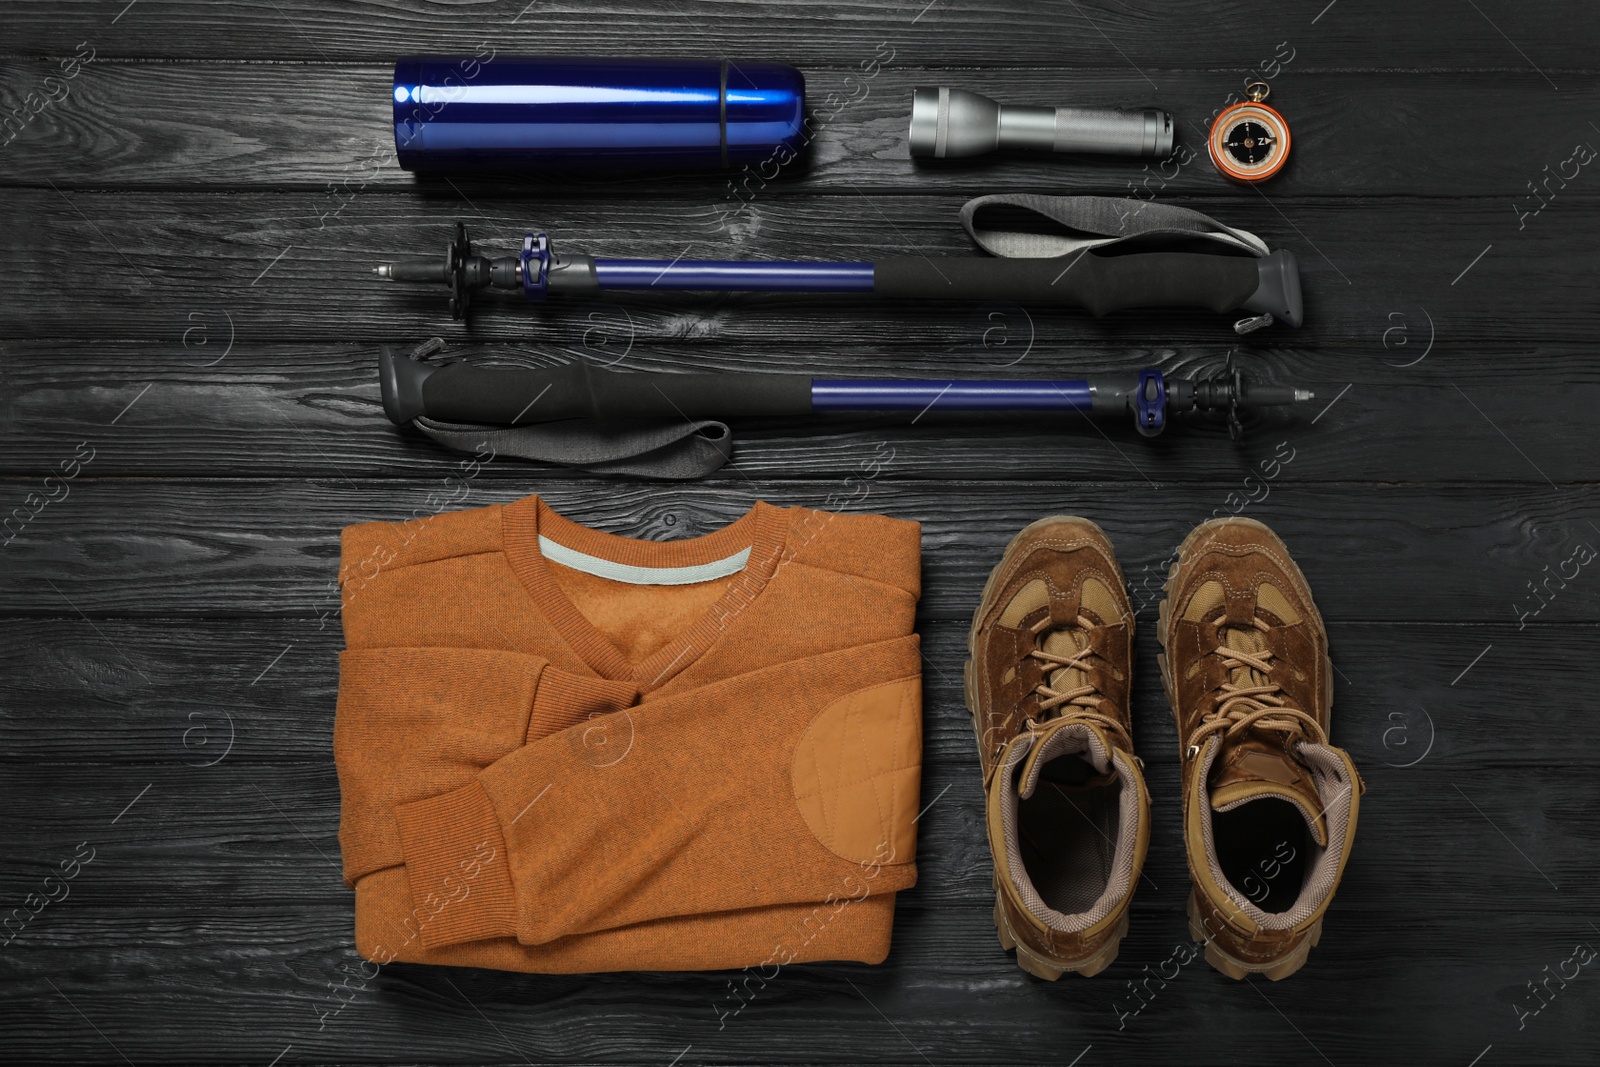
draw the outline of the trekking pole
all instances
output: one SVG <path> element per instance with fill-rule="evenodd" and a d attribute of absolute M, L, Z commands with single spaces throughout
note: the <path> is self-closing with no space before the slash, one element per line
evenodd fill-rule
<path fill-rule="evenodd" d="M 819 412 L 865 411 L 1070 411 L 1130 417 L 1139 433 L 1150 438 L 1161 433 L 1174 413 L 1194 412 L 1223 414 L 1234 439 L 1242 437 L 1244 415 L 1261 408 L 1306 402 L 1315 398 L 1308 390 L 1250 380 L 1235 367 L 1231 354 L 1218 372 L 1192 379 L 1173 379 L 1152 368 L 1130 374 L 1042 380 L 906 379 L 827 379 L 787 373 L 697 373 L 617 372 L 579 363 L 544 369 L 489 368 L 458 362 L 435 366 L 383 349 L 380 355 L 380 383 L 385 413 L 398 426 L 423 418 L 451 422 L 516 426 L 580 419 L 613 422 L 650 418 L 801 416 Z"/>
<path fill-rule="evenodd" d="M 1194 307 L 1218 312 L 1247 311 L 1255 315 L 1235 327 L 1241 332 L 1278 320 L 1298 328 L 1303 318 L 1297 259 L 1284 249 L 1259 257 L 1182 252 L 1150 252 L 1104 255 L 1089 250 L 1048 258 L 898 256 L 869 262 L 613 259 L 553 250 L 547 234 L 526 234 L 519 255 L 490 258 L 474 252 L 464 224 L 459 223 L 443 257 L 401 259 L 375 268 L 375 274 L 395 282 L 441 284 L 448 289 L 451 316 L 464 319 L 475 293 L 485 289 L 520 291 L 531 302 L 541 303 L 551 297 L 580 298 L 621 291 L 735 291 L 860 294 L 892 299 L 1002 301 L 1081 307 L 1096 315 L 1127 308 Z"/>

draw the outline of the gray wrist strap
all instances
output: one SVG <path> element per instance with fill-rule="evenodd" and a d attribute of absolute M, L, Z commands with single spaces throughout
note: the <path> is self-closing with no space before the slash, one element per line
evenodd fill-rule
<path fill-rule="evenodd" d="M 700 478 L 724 466 L 731 453 L 731 433 L 726 424 L 712 420 L 634 420 L 627 423 L 600 423 L 582 419 L 515 427 L 491 427 L 470 423 L 454 423 L 419 417 L 411 424 L 441 445 L 463 451 L 499 455 L 578 468 L 595 473 L 678 480 Z"/>
<path fill-rule="evenodd" d="M 998 194 L 972 199 L 961 208 L 960 221 L 975 242 L 992 255 L 1011 258 L 1051 258 L 1136 238 L 1170 249 L 1187 242 L 1216 242 L 1261 258 L 1271 253 L 1266 243 L 1248 231 L 1230 227 L 1192 209 L 1134 198 L 1087 196 L 1048 196 L 1032 194 Z"/>

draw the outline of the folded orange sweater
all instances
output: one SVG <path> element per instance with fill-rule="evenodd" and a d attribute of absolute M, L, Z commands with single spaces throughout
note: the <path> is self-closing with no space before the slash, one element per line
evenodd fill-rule
<path fill-rule="evenodd" d="M 919 584 L 919 529 L 908 521 L 758 505 L 736 523 L 705 537 L 673 542 L 644 542 L 585 529 L 534 498 L 407 523 L 354 525 L 343 532 L 341 578 L 345 630 L 334 744 L 342 795 L 341 843 L 347 882 L 356 889 L 356 946 L 365 957 L 546 972 L 742 967 L 820 959 L 879 961 L 887 954 L 895 891 L 912 886 L 920 775 L 920 656 L 912 625 Z"/>

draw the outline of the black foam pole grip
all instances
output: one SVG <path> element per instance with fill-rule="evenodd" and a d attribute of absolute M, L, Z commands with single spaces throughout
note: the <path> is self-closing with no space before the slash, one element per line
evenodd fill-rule
<path fill-rule="evenodd" d="M 675 374 L 618 372 L 577 364 L 545 369 L 488 368 L 455 362 L 435 369 L 421 384 L 423 415 L 440 420 L 507 425 L 518 425 L 576 418 L 603 420 L 654 417 L 724 417 L 808 414 L 811 410 L 811 377 L 791 374 Z"/>
<path fill-rule="evenodd" d="M 875 262 L 874 294 L 890 298 L 992 300 L 1082 307 L 1097 315 L 1124 308 L 1182 307 L 1206 308 L 1220 313 L 1241 308 L 1259 286 L 1256 258 L 1165 252 L 1105 256 L 1087 252 L 1052 258 L 954 257 L 898 257 Z"/>
<path fill-rule="evenodd" d="M 443 256 L 431 258 L 412 258 L 397 260 L 389 265 L 389 277 L 396 282 L 449 282 L 450 273 L 448 262 Z"/>

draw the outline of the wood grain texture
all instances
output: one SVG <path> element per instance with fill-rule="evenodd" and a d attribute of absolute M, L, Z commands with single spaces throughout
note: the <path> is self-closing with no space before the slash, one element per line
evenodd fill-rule
<path fill-rule="evenodd" d="M 803 337 L 820 346 L 883 342 L 942 347 L 975 309 L 955 303 L 936 312 L 904 302 L 810 295 L 618 294 L 597 304 L 555 302 L 536 309 L 511 293 L 481 300 L 468 326 L 450 321 L 440 291 L 383 282 L 371 268 L 397 256 L 442 253 L 458 217 L 471 221 L 487 249 L 504 249 L 526 229 L 548 229 L 558 243 L 599 256 L 807 259 L 825 252 L 841 258 L 974 254 L 957 216 L 964 198 L 916 195 L 786 198 L 758 205 L 759 245 L 740 247 L 718 230 L 719 211 L 701 201 L 542 199 L 531 209 L 505 205 L 481 217 L 459 195 L 362 193 L 330 220 L 319 193 L 66 192 L 15 189 L 16 224 L 0 234 L 0 248 L 16 296 L 0 320 L 13 339 L 89 339 L 111 321 L 124 338 L 179 344 L 197 316 L 230 317 L 237 335 L 248 340 L 395 340 L 433 333 L 485 341 L 535 340 L 554 325 L 571 336 L 571 316 L 608 315 L 647 336 L 749 346 Z M 1520 233 L 1509 199 L 1440 200 L 1421 212 L 1408 199 L 1297 200 L 1287 213 L 1264 196 L 1173 199 L 1260 234 L 1269 244 L 1298 250 L 1308 324 L 1298 332 L 1279 326 L 1251 336 L 1245 347 L 1276 342 L 1377 342 L 1397 313 L 1423 306 L 1439 330 L 1481 343 L 1585 342 L 1600 328 L 1600 310 L 1591 297 L 1592 239 L 1600 201 L 1557 201 Z M 1119 312 L 1097 320 L 1076 309 L 1033 308 L 1034 327 L 1042 336 L 1102 345 L 1228 344 L 1232 317 L 1178 309 Z M 61 288 L 65 249 L 104 264 L 106 285 Z"/>
<path fill-rule="evenodd" d="M 469 997 L 534 1058 L 626 1058 L 631 1048 L 616 1032 L 573 1032 L 566 1013 L 610 1017 L 628 1035 L 665 1028 L 703 1049 L 702 1057 L 811 1062 L 807 1033 L 825 1022 L 841 1046 L 861 1041 L 895 1061 L 868 1003 L 839 996 L 847 975 L 936 1061 L 982 1062 L 981 1028 L 948 1024 L 962 1001 L 977 998 L 1007 1060 L 1044 1062 L 1037 1043 L 1073 1031 L 1127 1053 L 1154 1058 L 1284 1040 L 1258 1018 L 1222 1039 L 1197 1021 L 1216 1011 L 1254 1013 L 1260 1001 L 1205 969 L 1188 970 L 1144 1012 L 1116 1025 L 1133 1004 L 1124 984 L 1159 966 L 1184 936 L 1179 911 L 1188 883 L 1176 820 L 1176 738 L 1145 654 L 1134 699 L 1137 738 L 1157 807 L 1147 878 L 1135 900 L 1133 933 L 1105 982 L 1059 987 L 1027 980 L 993 944 L 976 759 L 957 684 L 929 671 L 919 886 L 901 898 L 892 960 L 884 970 L 832 965 L 791 969 L 724 1029 L 715 1014 L 728 975 L 616 975 L 568 979 L 396 967 L 363 984 L 349 940 L 349 898 L 337 869 L 337 791 L 327 747 L 338 638 L 301 618 L 254 624 L 105 621 L 96 635 L 72 619 L 7 623 L 4 660 L 9 675 L 33 679 L 31 699 L 0 721 L 0 741 L 28 761 L 21 787 L 86 799 L 25 810 L 12 823 L 18 863 L 0 887 L 22 895 L 83 839 L 98 850 L 65 901 L 44 911 L 4 950 L 14 978 L 2 995 L 24 1004 L 44 991 L 52 960 L 92 941 L 104 959 L 91 993 L 112 1018 L 150 1012 L 165 1025 L 196 1009 L 234 1016 L 207 1029 L 204 1057 L 258 1059 L 272 1034 L 305 1050 L 344 1050 L 358 1034 L 368 1058 L 438 1056 L 466 1034 L 441 999 Z M 1429 669 L 1488 639 L 1511 652 L 1523 640 L 1541 653 L 1525 684 L 1554 688 L 1592 656 L 1594 626 L 1524 635 L 1506 627 L 1335 625 L 1335 737 L 1355 754 L 1368 781 L 1358 859 L 1342 889 L 1313 973 L 1267 993 L 1328 1056 L 1371 1048 L 1341 1025 L 1351 1011 L 1377 1012 L 1403 991 L 1418 1012 L 1447 1013 L 1461 984 L 1481 987 L 1473 1030 L 1491 1039 L 1510 1017 L 1522 970 L 1569 949 L 1600 901 L 1585 873 L 1594 848 L 1595 781 L 1572 743 L 1598 740 L 1578 694 L 1546 708 L 1547 731 L 1509 748 L 1492 737 L 1505 712 L 1490 662 L 1472 682 L 1452 687 L 1447 673 Z M 1491 959 L 1481 953 L 1482 913 L 1514 903 L 1498 934 L 1523 945 L 1520 957 Z M 117 721 L 126 746 L 86 768 L 74 732 L 105 729 Z M 1435 902 L 1411 924 L 1389 928 L 1396 885 L 1427 889 Z M 1392 1035 L 1390 1048 L 1449 1049 L 1460 1031 L 1426 1022 L 1418 1031 Z M 957 626 L 924 627 L 931 664 L 960 660 Z M 39 1023 L 8 1012 L 0 1036 L 21 1051 L 37 1047 Z M 147 1028 L 128 1026 L 129 1056 L 161 1054 Z M 472 1063 L 500 1061 L 486 1032 L 474 1032 Z M 159 999 L 139 991 L 140 972 L 167 974 Z M 277 646 L 293 648 L 252 686 L 248 677 Z M 1537 771 L 1548 789 L 1528 805 L 1526 774 Z M 92 1055 L 92 1034 L 75 1031 L 68 1046 Z M 41 711 L 83 706 L 45 729 Z M 348 1009 L 326 987 L 347 981 Z M 410 1011 L 421 1015 L 399 1035 L 392 1025 Z M 1418 708 L 1438 711 L 1429 731 Z M 149 680 L 127 677 L 131 660 Z"/>
<path fill-rule="evenodd" d="M 1462 955 L 1447 947 L 1476 933 L 1474 918 L 1429 913 L 1382 948 L 1353 935 L 1374 918 L 1352 914 L 1337 938 L 1333 918 L 1315 969 L 1299 982 L 1248 989 L 1197 965 L 1188 966 L 1138 1015 L 1119 1019 L 1135 1002 L 1126 984 L 1160 968 L 1186 936 L 1178 919 L 1185 889 L 1176 879 L 1137 903 L 1123 955 L 1101 981 L 1062 986 L 1035 981 L 1000 958 L 987 906 L 926 908 L 909 892 L 897 907 L 897 946 L 885 967 L 817 963 L 782 971 L 718 1029 L 738 972 L 545 977 L 392 965 L 365 983 L 340 909 L 273 907 L 170 911 L 152 901 L 133 923 L 105 924 L 57 915 L 58 927 L 22 955 L 32 965 L 10 987 L 36 1007 L 28 1020 L 8 1012 L 0 1037 L 23 1055 L 123 1062 L 44 979 L 68 993 L 133 1062 L 171 1061 L 174 1031 L 195 1062 L 265 1063 L 291 1046 L 282 1063 L 448 1062 L 481 1064 L 565 1061 L 647 1064 L 750 1062 L 810 1063 L 825 1055 L 894 1063 L 1065 1063 L 1091 1045 L 1108 1062 L 1230 1062 L 1238 1054 L 1290 1063 L 1374 1062 L 1372 1027 L 1351 1026 L 1351 1015 L 1380 1018 L 1402 1000 L 1416 1021 L 1385 1036 L 1380 1054 L 1468 1062 L 1488 1044 L 1503 1048 L 1524 972 L 1566 957 L 1586 926 L 1583 914 L 1556 908 L 1505 922 L 1506 933 L 1530 944 L 1525 963 Z M 1546 1062 L 1579 1063 L 1571 1034 L 1584 1023 L 1576 984 L 1518 1033 L 1515 1050 Z M 67 983 L 40 971 L 38 959 L 67 952 L 84 936 L 105 941 L 102 968 Z M 1464 986 L 1489 991 L 1465 1006 L 1451 992 Z M 1225 1034 L 1211 1020 L 1227 1017 Z"/>
<path fill-rule="evenodd" d="M 317 194 L 68 194 L 20 188 L 12 195 L 20 223 L 0 236 L 0 282 L 19 296 L 0 320 L 17 339 L 90 338 L 109 317 L 123 337 L 180 344 L 195 315 L 230 316 L 239 337 L 257 340 L 322 339 L 385 341 L 429 331 L 488 341 L 531 338 L 574 315 L 595 314 L 596 304 L 554 304 L 534 310 L 512 293 L 481 301 L 468 328 L 451 321 L 435 288 L 394 285 L 372 277 L 375 262 L 442 250 L 463 207 L 492 249 L 527 229 L 550 229 L 557 241 L 596 256 L 745 256 L 717 232 L 718 211 L 692 202 L 631 200 L 626 205 L 565 199 L 540 202 L 534 216 L 502 210 L 479 223 L 461 197 L 416 199 L 398 194 L 359 194 L 333 222 L 320 219 Z M 1595 255 L 1588 235 L 1600 219 L 1600 201 L 1552 202 L 1540 230 L 1520 235 L 1509 200 L 1447 200 L 1425 212 L 1397 200 L 1300 200 L 1287 216 L 1268 199 L 1181 200 L 1300 252 L 1309 326 L 1299 334 L 1279 326 L 1252 344 L 1305 336 L 1324 342 L 1374 341 L 1390 326 L 1389 313 L 1421 305 L 1443 331 L 1483 341 L 1587 341 L 1600 323 L 1587 273 Z M 628 318 L 645 335 L 757 347 L 764 339 L 805 337 L 818 346 L 889 341 L 926 346 L 948 342 L 951 317 L 972 315 L 958 304 L 937 314 L 908 302 L 765 294 L 620 294 L 600 300 L 599 313 Z M 974 253 L 956 218 L 963 198 L 913 197 L 787 198 L 760 207 L 760 259 L 807 259 L 824 250 L 843 258 Z M 1230 318 L 1175 308 L 1090 317 L 1075 309 L 1031 309 L 1038 332 L 1087 344 L 1228 344 Z M 105 286 L 58 286 L 65 265 L 73 261 L 104 262 L 110 278 Z"/>
<path fill-rule="evenodd" d="M 1599 350 L 1600 181 L 1592 168 L 1531 193 L 1580 143 L 1600 145 L 1600 28 L 1592 2 L 1128 0 L 795 0 L 791 3 L 363 0 L 23 0 L 6 6 L 0 38 L 0 118 L 43 90 L 59 96 L 0 140 L 0 533 L 0 915 L 16 914 L 84 841 L 96 850 L 62 899 L 0 935 L 0 1062 L 182 1064 L 554 1063 L 1235 1064 L 1594 1064 L 1600 1057 L 1595 968 L 1535 999 L 1530 987 L 1600 935 L 1596 685 L 1600 577 L 1551 578 L 1577 546 L 1600 543 Z M 397 965 L 362 975 L 338 864 L 338 784 L 330 747 L 341 637 L 333 584 L 342 525 L 512 500 L 536 490 L 577 521 L 636 537 L 671 539 L 719 528 L 758 500 L 894 514 L 923 523 L 924 769 L 918 886 L 901 897 L 887 964 L 788 967 L 734 1015 L 733 973 L 535 976 Z M 1354 859 L 1309 966 L 1287 982 L 1238 984 L 1190 963 L 1139 1011 L 1130 984 L 1160 971 L 1186 937 L 1174 728 L 1156 677 L 1152 632 L 1165 561 L 1195 521 L 1235 510 L 1270 523 L 1290 544 L 1329 620 L 1336 675 L 1333 731 L 1368 781 Z M 1045 984 L 1022 973 L 995 942 L 980 783 L 960 682 L 967 623 L 985 576 L 1016 529 L 1046 513 L 1084 513 L 1110 532 L 1140 617 L 1132 716 L 1156 806 L 1150 857 L 1121 956 L 1102 977 Z M 999 190 L 1137 196 L 1196 207 L 1297 253 L 1306 279 L 1307 325 L 1235 338 L 1225 317 L 1171 310 L 1106 317 L 1006 304 L 931 307 L 798 297 L 638 298 L 535 308 L 486 300 L 470 327 L 450 322 L 439 297 L 375 282 L 373 262 L 438 250 L 458 217 L 492 250 L 540 228 L 574 251 L 669 258 L 807 258 L 974 254 L 955 214 L 966 198 Z M 1114 422 L 950 416 L 743 420 L 733 465 L 698 485 L 643 484 L 497 460 L 463 485 L 454 456 L 388 425 L 377 402 L 375 351 L 436 334 L 460 357 L 490 364 L 602 363 L 626 370 L 804 371 L 819 376 L 1019 377 L 1209 369 L 1234 349 L 1247 368 L 1318 392 L 1306 411 L 1261 420 L 1237 447 L 1214 425 L 1181 426 L 1150 442 Z M 386 103 L 395 54 L 476 50 L 484 42 L 504 54 L 715 55 L 796 63 L 822 120 L 807 155 L 770 183 L 721 174 L 416 178 L 393 165 Z M 1269 80 L 1297 138 L 1291 166 L 1258 191 L 1226 186 L 1203 158 L 1167 170 L 1114 159 L 991 158 L 943 167 L 912 164 L 903 137 L 912 86 L 957 84 L 1009 101 L 1168 107 L 1189 147 L 1226 95 L 1292 51 Z M 96 56 L 61 88 L 44 80 L 83 48 Z"/>
<path fill-rule="evenodd" d="M 9 677 L 19 679 L 0 723 L 7 751 L 24 757 L 35 775 L 79 774 L 83 736 L 116 722 L 120 744 L 97 755 L 95 766 L 133 779 L 146 770 L 191 777 L 228 790 L 227 775 L 241 764 L 269 772 L 325 774 L 331 766 L 331 732 L 341 636 L 338 619 L 315 614 L 290 619 L 101 619 L 92 627 L 75 614 L 4 621 L 0 660 Z M 1530 648 L 1540 652 L 1526 669 L 1531 684 L 1555 692 L 1562 679 L 1582 672 L 1597 635 L 1594 623 L 1552 625 L 1535 621 L 1523 629 L 1499 621 L 1473 624 L 1333 622 L 1330 640 L 1335 663 L 1336 736 L 1376 778 L 1429 752 L 1429 764 L 1581 767 L 1590 757 L 1564 737 L 1587 738 L 1593 729 L 1581 692 L 1550 701 L 1543 714 L 1550 729 L 1522 746 L 1505 746 L 1491 728 L 1506 711 L 1495 679 Z M 925 620 L 926 733 L 940 755 L 929 761 L 930 774 L 947 777 L 928 790 L 930 798 L 969 766 L 971 739 L 956 667 L 964 657 L 962 620 Z M 1177 741 L 1154 668 L 1154 650 L 1141 643 L 1136 664 L 1137 743 L 1150 763 L 1163 763 Z M 14 829 L 71 823 L 90 809 L 64 804 L 50 811 L 31 809 L 16 818 Z M 287 801 L 318 827 L 327 828 L 337 814 L 293 797 Z M 1452 687 L 1473 656 L 1491 644 L 1496 648 Z M 1427 720 L 1417 709 L 1433 709 L 1435 744 L 1429 750 Z M 1141 624 L 1153 619 L 1152 603 L 1141 612 Z M 1511 780 L 1494 789 L 1520 788 Z"/>
<path fill-rule="evenodd" d="M 49 506 L 5 549 L 8 571 L 0 576 L 0 591 L 11 614 L 55 616 L 70 608 L 100 615 L 315 616 L 338 608 L 332 585 L 337 569 L 339 528 L 357 521 L 401 521 L 447 509 L 509 501 L 526 494 L 503 484 L 481 486 L 446 473 L 428 482 L 357 482 L 332 474 L 268 481 L 79 478 L 67 499 Z M 1600 495 L 1595 485 L 1563 489 L 1525 485 L 1486 496 L 1480 487 L 1357 485 L 1288 487 L 1239 512 L 1270 523 L 1299 555 L 1325 617 L 1344 620 L 1518 623 L 1517 603 L 1529 610 L 1548 603 L 1532 622 L 1600 620 L 1600 583 L 1585 583 L 1585 570 L 1562 591 L 1553 585 L 1536 601 L 1526 583 L 1543 580 L 1580 545 L 1600 541 L 1590 521 Z M 559 511 L 584 525 L 661 539 L 719 527 L 742 515 L 754 500 L 888 514 L 922 523 L 925 618 L 967 619 L 985 578 L 1013 533 L 1042 514 L 1062 512 L 1091 516 L 1113 537 L 1125 575 L 1140 603 L 1155 603 L 1171 554 L 1192 526 L 1228 508 L 1229 482 L 1202 489 L 1129 484 L 937 482 L 874 480 L 803 482 L 740 478 L 737 471 L 713 484 L 689 487 L 629 486 L 574 480 L 550 484 L 541 494 Z"/>
<path fill-rule="evenodd" d="M 1234 64 L 1244 71 L 1272 56 L 1279 41 L 1307 42 L 1308 63 L 1345 69 L 1488 70 L 1529 78 L 1595 68 L 1583 29 L 1593 29 L 1593 9 L 1580 0 L 1513 6 L 1490 4 L 1483 15 L 1442 0 L 1397 5 L 1376 0 L 1347 0 L 1319 18 L 1320 4 L 1288 8 L 1271 0 L 1187 0 L 1146 7 L 1107 0 L 1078 0 L 1062 8 L 1014 0 L 946 0 L 883 4 L 859 0 L 799 0 L 781 5 L 728 4 L 714 0 L 673 0 L 665 5 L 628 0 L 592 4 L 573 0 L 493 0 L 468 6 L 415 0 L 381 4 L 357 0 L 278 0 L 266 6 L 199 0 L 140 5 L 130 12 L 91 0 L 24 0 L 9 15 L 7 52 L 24 55 L 55 54 L 90 36 L 111 57 L 360 61 L 405 52 L 469 53 L 486 41 L 509 52 L 617 55 L 705 54 L 796 63 L 808 68 L 844 65 L 885 41 L 898 48 L 905 64 L 927 67 L 1083 66 L 1118 74 L 1142 70 L 1157 81 L 1165 69 Z"/>
<path fill-rule="evenodd" d="M 813 133 L 804 155 L 779 171 L 754 166 L 725 173 L 584 176 L 583 187 L 610 197 L 662 193 L 725 204 L 733 233 L 756 218 L 743 203 L 793 195 L 1030 190 L 1047 183 L 1054 192 L 1149 197 L 1218 194 L 1230 188 L 1206 159 L 1205 134 L 1212 116 L 1241 92 L 1248 76 L 1217 70 L 1162 70 L 1158 92 L 1134 72 L 1040 68 L 935 72 L 899 68 L 897 54 L 875 71 L 825 69 L 806 72 Z M 60 98 L 25 127 L 0 159 L 0 183 L 63 188 L 152 187 L 304 188 L 324 195 L 327 211 L 357 192 L 446 185 L 400 169 L 390 134 L 392 67 L 312 62 L 286 70 L 281 64 L 145 63 L 98 60 L 60 88 L 41 89 L 59 61 L 40 58 L 0 62 L 0 84 L 17 93 L 53 90 Z M 1296 138 L 1320 147 L 1300 157 L 1270 187 L 1273 196 L 1494 196 L 1536 207 L 1526 183 L 1596 135 L 1586 121 L 1600 109 L 1600 79 L 1567 72 L 1560 94 L 1540 80 L 1485 73 L 1446 82 L 1388 71 L 1302 72 L 1307 56 L 1287 48 L 1273 99 L 1288 115 Z M 1181 151 L 1171 164 L 1084 155 L 1067 160 L 1033 155 L 912 163 L 905 134 L 912 90 L 934 78 L 1009 103 L 1057 103 L 1104 107 L 1163 106 L 1174 112 Z M 560 174 L 451 177 L 469 198 L 563 191 Z M 1375 141 L 1386 147 L 1377 162 L 1362 147 Z M 1572 195 L 1600 192 L 1573 182 Z"/>
<path fill-rule="evenodd" d="M 1160 486 L 1204 481 L 1251 498 L 1300 482 L 1400 481 L 1498 482 L 1545 478 L 1560 486 L 1593 476 L 1589 415 L 1600 406 L 1600 375 L 1587 368 L 1582 346 L 1452 346 L 1427 355 L 1429 328 L 1419 308 L 1409 307 L 1366 344 L 1267 349 L 1238 357 L 1251 372 L 1315 389 L 1318 399 L 1300 410 L 1252 418 L 1244 443 L 1232 446 L 1216 419 L 1193 419 L 1154 441 L 1128 437 L 1126 419 L 1090 421 L 1079 415 L 991 416 L 940 413 L 735 420 L 735 469 L 722 479 L 858 476 L 864 456 L 893 453 L 892 478 L 1030 479 L 1046 473 L 1079 482 L 1146 478 Z M 226 317 L 196 313 L 176 343 L 0 342 L 0 442 L 17 482 L 0 481 L 0 504 L 17 505 L 53 469 L 87 440 L 96 451 L 89 474 L 111 476 L 270 476 L 312 471 L 355 478 L 428 477 L 453 457 L 422 437 L 396 429 L 382 414 L 376 376 L 376 345 L 232 343 Z M 1205 375 L 1223 362 L 1228 350 L 1212 346 L 1125 351 L 1057 345 L 1042 338 L 1023 308 L 995 306 L 963 315 L 940 351 L 883 343 L 835 348 L 791 344 L 703 346 L 631 337 L 627 319 L 611 311 L 563 321 L 539 349 L 511 345 L 463 347 L 448 351 L 487 365 L 544 365 L 581 360 L 623 371 L 805 372 L 820 377 L 1073 377 L 1151 365 L 1181 376 Z M 523 483 L 526 466 L 504 461 L 487 466 L 480 478 Z M 1046 466 L 1018 468 L 1007 461 L 1031 452 Z M 1514 383 L 1504 382 L 1508 361 L 1520 371 Z M 1370 449 L 1373 434 L 1383 435 L 1385 450 Z M 1484 446 L 1462 450 L 1461 438 Z"/>

